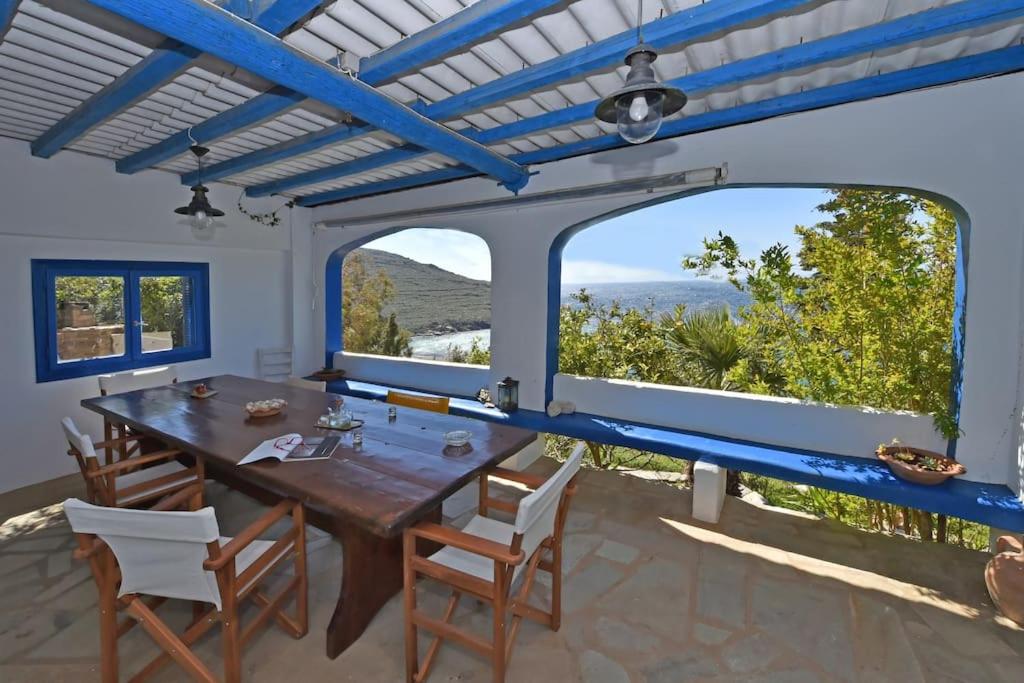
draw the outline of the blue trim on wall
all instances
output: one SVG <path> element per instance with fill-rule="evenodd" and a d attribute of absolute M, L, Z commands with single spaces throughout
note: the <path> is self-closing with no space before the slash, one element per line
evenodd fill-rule
<path fill-rule="evenodd" d="M 492 82 L 427 106 L 422 111 L 423 115 L 436 121 L 448 120 L 491 104 L 510 99 L 570 78 L 575 74 L 621 64 L 627 50 L 635 44 L 636 29 L 630 29 L 598 43 L 581 48 L 498 79 Z M 816 0 L 715 0 L 645 24 L 644 33 L 647 42 L 656 41 L 661 48 L 712 35 L 729 27 L 781 13 L 796 7 L 813 4 Z M 329 144 L 333 144 L 371 132 L 376 129 L 340 124 L 319 132 L 317 139 L 306 136 L 302 145 L 294 145 L 289 141 L 212 166 L 204 172 L 204 178 L 212 180 L 310 152 Z M 186 176 L 182 178 L 185 185 L 191 185 Z M 371 85 L 375 83 L 364 76 L 364 80 Z"/>
<path fill-rule="evenodd" d="M 524 188 L 530 178 L 526 169 L 482 145 L 478 144 L 392 100 L 365 83 L 347 76 L 237 17 L 212 5 L 194 0 L 88 0 L 93 4 L 198 48 L 289 89 L 351 113 L 355 117 L 405 139 L 455 159 L 497 179 L 512 192 Z"/>
<path fill-rule="evenodd" d="M 207 358 L 211 357 L 211 342 L 209 292 L 209 267 L 207 263 L 33 259 L 31 263 L 35 352 L 36 382 L 40 383 Z M 123 277 L 125 282 L 123 307 L 125 323 L 125 354 L 118 357 L 59 362 L 57 344 L 57 316 L 55 294 L 55 277 L 75 275 Z M 143 354 L 141 346 L 141 328 L 131 323 L 141 319 L 139 277 L 177 275 L 190 278 L 193 290 L 191 306 L 187 308 L 191 315 L 187 323 L 194 339 L 191 346 Z"/>
<path fill-rule="evenodd" d="M 1024 46 L 1015 46 L 989 52 L 815 89 L 666 122 L 656 136 L 658 140 L 759 121 L 783 115 L 818 109 L 976 78 L 1003 74 L 1024 68 Z M 330 191 L 301 198 L 297 202 L 305 207 L 364 197 L 400 189 L 409 189 L 440 182 L 437 171 L 401 177 L 401 187 L 395 187 L 392 181 L 364 184 L 336 191 Z M 629 146 L 616 133 L 530 152 L 512 155 L 510 159 L 524 165 L 544 163 Z M 471 177 L 472 173 L 458 174 L 453 172 L 453 179 Z"/>
<path fill-rule="evenodd" d="M 709 462 L 727 468 L 761 475 L 953 516 L 1013 531 L 1024 531 L 1024 503 L 1005 485 L 978 483 L 957 478 L 938 486 L 926 486 L 909 483 L 895 477 L 883 463 L 872 458 L 861 458 L 722 437 L 691 431 L 582 413 L 550 417 L 540 411 L 522 410 L 509 414 L 485 407 L 475 400 L 455 397 L 450 401 L 450 412 L 456 415 L 616 446 L 621 446 L 687 460 Z M 374 400 L 384 400 L 389 386 L 347 379 L 327 383 L 329 391 Z"/>
<path fill-rule="evenodd" d="M 0 43 L 11 26 L 20 4 L 20 0 L 0 0 Z"/>

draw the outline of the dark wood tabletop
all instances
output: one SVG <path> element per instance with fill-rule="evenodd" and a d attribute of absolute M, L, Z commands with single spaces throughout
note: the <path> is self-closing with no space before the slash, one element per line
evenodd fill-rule
<path fill-rule="evenodd" d="M 364 421 L 362 448 L 352 446 L 352 433 L 316 428 L 316 420 L 339 395 L 229 375 L 225 375 L 81 401 L 83 406 L 111 420 L 153 435 L 190 454 L 201 456 L 215 468 L 234 467 L 237 475 L 276 494 L 297 499 L 313 509 L 359 525 L 380 536 L 391 537 L 418 520 L 485 469 L 513 455 L 537 438 L 533 431 L 398 406 L 397 420 L 389 423 L 386 403 L 344 396 L 345 408 Z M 341 435 L 342 445 L 330 460 L 282 463 L 270 460 L 237 467 L 237 462 L 262 442 L 289 433 L 311 436 Z M 248 401 L 283 398 L 289 403 L 281 415 L 265 418 L 249 418 L 243 407 Z M 445 447 L 443 433 L 462 428 L 473 433 L 469 453 Z M 217 395 L 201 400 L 190 396 L 193 386 L 202 382 Z"/>

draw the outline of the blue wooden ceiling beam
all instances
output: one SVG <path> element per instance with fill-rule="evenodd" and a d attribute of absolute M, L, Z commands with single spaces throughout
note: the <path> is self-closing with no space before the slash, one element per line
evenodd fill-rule
<path fill-rule="evenodd" d="M 425 107 L 423 114 L 436 121 L 445 121 L 502 101 L 515 98 L 582 74 L 620 65 L 626 51 L 636 43 L 636 29 L 630 29 L 607 39 L 535 65 Z M 820 0 L 714 0 L 645 24 L 644 31 L 645 39 L 653 39 L 662 48 L 708 37 L 742 24 L 776 15 L 801 6 L 816 4 Z M 238 174 L 260 166 L 275 163 L 371 132 L 364 127 L 341 124 L 302 137 L 215 164 L 204 170 L 204 178 L 212 180 Z M 187 174 L 181 177 L 184 184 L 190 184 L 194 177 Z"/>
<path fill-rule="evenodd" d="M 1016 46 L 815 89 L 667 122 L 658 133 L 657 140 L 754 122 L 779 116 L 839 105 L 972 79 L 997 75 L 1024 69 L 1024 46 Z M 400 189 L 409 189 L 476 175 L 473 170 L 464 166 L 456 166 L 435 171 L 324 192 L 300 198 L 297 203 L 303 206 L 312 206 L 366 197 Z M 513 155 L 510 159 L 523 164 L 538 164 L 628 146 L 616 133 L 530 152 Z"/>
<path fill-rule="evenodd" d="M 7 32 L 11 26 L 21 0 L 0 0 L 0 42 L 2 42 Z"/>
<path fill-rule="evenodd" d="M 564 4 L 568 0 L 480 0 L 473 5 L 409 37 L 397 44 L 361 61 L 359 78 L 365 83 L 376 86 L 393 80 L 399 76 L 459 51 L 517 24 Z M 202 130 L 197 126 L 192 134 L 195 139 L 205 143 L 255 125 L 288 109 L 296 103 L 268 94 L 261 94 L 252 100 L 218 115 L 221 120 L 215 125 Z M 119 172 L 134 173 L 162 162 L 185 151 L 191 143 L 186 133 L 180 133 L 162 142 L 124 158 L 116 165 Z M 218 164 L 204 170 L 204 179 L 213 180 L 229 175 Z M 361 129 L 359 125 L 339 124 L 340 130 Z M 195 174 L 186 174 L 189 179 L 186 184 L 195 184 Z M 306 140 L 311 144 L 319 138 L 311 137 Z M 368 127 L 365 132 L 373 132 L 376 128 Z M 306 98 L 299 96 L 297 102 Z"/>
<path fill-rule="evenodd" d="M 567 4 L 570 0 L 480 0 L 476 3 L 427 28 L 404 39 L 395 45 L 365 58 L 360 61 L 360 79 L 374 85 L 395 79 L 436 61 L 466 46 L 476 44 L 545 13 Z"/>
<path fill-rule="evenodd" d="M 350 112 L 356 117 L 391 133 L 453 158 L 495 178 L 511 190 L 521 189 L 528 182 L 529 174 L 523 167 L 398 103 L 358 80 L 350 78 L 228 12 L 200 0 L 87 0 L 92 4 L 216 56 L 295 92 Z"/>
<path fill-rule="evenodd" d="M 744 82 L 806 68 L 846 58 L 888 49 L 944 35 L 1011 20 L 1024 16 L 1024 0 L 968 0 L 956 4 L 929 10 L 742 60 L 673 80 L 670 84 L 692 95 L 723 87 L 732 87 Z M 250 187 L 246 193 L 255 197 L 284 192 L 296 188 L 330 181 L 393 164 L 409 162 L 423 155 L 426 151 L 414 145 L 408 145 Z M 464 135 L 484 144 L 493 144 L 544 131 L 592 120 L 598 101 L 592 101 L 481 131 L 463 131 Z"/>
<path fill-rule="evenodd" d="M 96 126 L 120 113 L 173 79 L 202 54 L 198 49 L 169 38 L 120 76 L 78 106 L 30 144 L 32 155 L 49 158 Z M 317 8 L 324 0 L 275 0 L 258 7 L 255 16 L 248 16 L 250 8 L 248 0 L 220 0 L 229 10 L 253 22 L 268 32 L 279 34 Z"/>

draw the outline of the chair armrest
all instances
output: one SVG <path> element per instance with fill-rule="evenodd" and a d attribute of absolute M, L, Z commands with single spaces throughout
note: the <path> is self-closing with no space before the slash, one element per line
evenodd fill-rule
<path fill-rule="evenodd" d="M 209 559 L 204 562 L 204 569 L 215 571 L 222 568 L 242 550 L 249 545 L 274 524 L 301 507 L 301 503 L 294 500 L 283 500 L 250 525 L 221 548 L 220 556 L 214 559 Z"/>
<path fill-rule="evenodd" d="M 459 530 L 429 522 L 423 522 L 407 530 L 406 533 L 418 538 L 422 538 L 453 547 L 511 565 L 518 565 L 522 563 L 526 555 L 521 551 L 515 554 L 511 553 L 509 547 Z"/>
<path fill-rule="evenodd" d="M 537 489 L 547 481 L 546 477 L 500 467 L 496 467 L 486 472 L 484 476 L 489 476 L 525 485 L 530 488 Z"/>
<path fill-rule="evenodd" d="M 119 461 L 87 472 L 85 477 L 92 478 L 96 478 L 106 476 L 110 474 L 116 475 L 126 470 L 131 470 L 143 465 L 164 460 L 168 460 L 181 454 L 181 451 L 169 450 L 139 456 Z"/>

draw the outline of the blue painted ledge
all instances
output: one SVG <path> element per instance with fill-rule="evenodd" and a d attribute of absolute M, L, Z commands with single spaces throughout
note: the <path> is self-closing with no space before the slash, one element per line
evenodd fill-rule
<path fill-rule="evenodd" d="M 672 457 L 707 462 L 732 469 L 966 519 L 1009 531 L 1024 532 L 1024 504 L 1006 485 L 986 484 L 957 479 L 938 486 L 925 486 L 909 483 L 895 477 L 883 463 L 873 459 L 837 455 L 754 443 L 657 426 L 580 413 L 552 418 L 539 411 L 522 410 L 509 414 L 485 407 L 473 398 L 453 396 L 449 406 L 452 414 L 516 426 L 538 431 L 652 452 Z M 329 391 L 376 400 L 385 400 L 388 389 L 425 393 L 404 387 L 393 387 L 355 380 L 339 380 L 328 383 Z"/>

